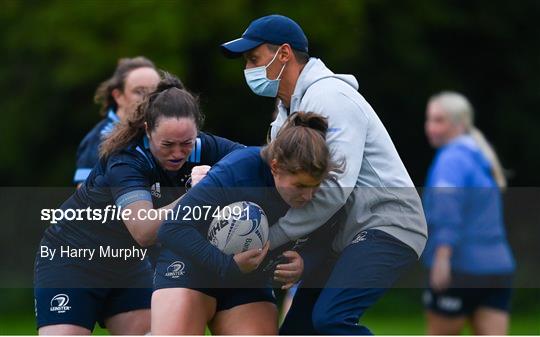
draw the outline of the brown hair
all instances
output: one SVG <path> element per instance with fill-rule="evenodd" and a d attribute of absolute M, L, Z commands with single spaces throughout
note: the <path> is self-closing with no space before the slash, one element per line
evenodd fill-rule
<path fill-rule="evenodd" d="M 262 149 L 262 156 L 269 164 L 272 159 L 277 159 L 279 168 L 291 173 L 305 172 L 316 179 L 324 179 L 331 170 L 340 170 L 342 165 L 334 162 L 331 158 L 331 154 L 326 142 L 326 134 L 328 127 L 327 119 L 316 113 L 297 112 L 290 116 L 278 133 L 275 139 Z"/>
<path fill-rule="evenodd" d="M 143 136 L 145 132 L 145 122 L 150 132 L 154 130 L 160 117 L 177 118 L 191 118 L 195 123 L 198 130 L 201 127 L 204 119 L 200 111 L 198 98 L 185 89 L 180 80 L 176 77 L 166 72 L 161 73 L 162 78 L 155 91 L 146 96 L 137 108 L 134 114 L 128 117 L 125 122 L 121 122 L 107 138 L 105 138 L 100 147 L 100 158 L 105 158 L 117 152 L 136 139 Z"/>
<path fill-rule="evenodd" d="M 96 103 L 101 105 L 100 112 L 101 115 L 105 115 L 110 108 L 117 109 L 117 104 L 112 95 L 113 90 L 118 89 L 122 91 L 124 90 L 125 80 L 131 71 L 140 68 L 151 68 L 156 70 L 154 63 L 150 60 L 142 56 L 131 58 L 122 58 L 118 60 L 117 66 L 112 76 L 108 79 L 102 82 L 97 88 L 94 96 L 94 100 Z"/>

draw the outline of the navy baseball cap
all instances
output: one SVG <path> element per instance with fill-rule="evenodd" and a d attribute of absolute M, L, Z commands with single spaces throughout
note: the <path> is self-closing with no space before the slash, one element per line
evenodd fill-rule
<path fill-rule="evenodd" d="M 308 41 L 302 29 L 296 22 L 289 18 L 281 15 L 268 15 L 252 21 L 240 38 L 224 43 L 220 47 L 225 56 L 232 58 L 241 56 L 244 53 L 265 43 L 280 45 L 286 43 L 290 44 L 293 49 L 308 53 Z"/>

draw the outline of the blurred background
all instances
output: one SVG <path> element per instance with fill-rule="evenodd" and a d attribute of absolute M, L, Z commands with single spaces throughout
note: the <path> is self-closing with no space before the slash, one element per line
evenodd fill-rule
<path fill-rule="evenodd" d="M 429 96 L 444 89 L 460 91 L 470 99 L 476 111 L 476 123 L 495 147 L 508 174 L 510 186 L 528 191 L 509 203 L 508 225 L 520 229 L 509 233 L 513 247 L 540 225 L 538 212 L 540 176 L 540 113 L 540 0 L 506 1 L 443 1 L 435 0 L 393 1 L 388 0 L 268 1 L 229 0 L 225 1 L 84 1 L 28 1 L 0 0 L 0 96 L 2 121 L 0 127 L 0 186 L 5 193 L 7 187 L 67 187 L 72 185 L 76 148 L 83 137 L 101 118 L 92 98 L 97 85 L 111 75 L 119 58 L 143 55 L 154 61 L 158 67 L 177 75 L 190 90 L 200 95 L 203 110 L 206 115 L 205 130 L 250 145 L 259 145 L 264 142 L 274 106 L 274 101 L 253 95 L 243 80 L 243 60 L 228 60 L 219 53 L 218 44 L 239 37 L 254 18 L 273 13 L 288 15 L 302 26 L 310 42 L 310 54 L 323 60 L 333 72 L 354 74 L 360 85 L 360 92 L 374 108 L 387 128 L 416 186 L 422 186 L 434 152 L 427 143 L 423 129 L 426 102 Z M 395 289 L 368 315 L 366 321 L 379 334 L 422 334 L 424 330 L 419 289 Z M 34 333 L 32 290 L 22 286 L 0 289 L 4 304 L 0 310 L 0 334 Z M 518 334 L 540 334 L 540 293 L 537 286 L 516 290 L 511 332 Z M 29 235 L 40 239 L 41 227 Z M 9 260 L 18 260 L 13 252 Z"/>

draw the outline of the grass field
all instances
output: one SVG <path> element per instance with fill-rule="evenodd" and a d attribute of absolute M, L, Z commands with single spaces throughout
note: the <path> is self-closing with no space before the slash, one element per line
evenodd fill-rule
<path fill-rule="evenodd" d="M 376 335 L 395 335 L 399 334 L 406 335 L 419 335 L 424 334 L 424 323 L 422 315 L 417 313 L 405 316 L 399 315 L 385 315 L 383 316 L 372 313 L 366 316 L 364 322 Z M 37 333 L 34 327 L 34 320 L 32 316 L 5 316 L 0 318 L 0 335 L 32 335 Z M 515 335 L 540 335 L 540 317 L 536 317 L 521 315 L 512 318 L 510 334 Z M 94 332 L 95 335 L 106 335 L 108 331 L 98 328 Z"/>
<path fill-rule="evenodd" d="M 377 335 L 421 335 L 425 333 L 423 311 L 420 301 L 421 289 L 393 289 L 378 303 L 362 317 L 362 323 L 367 326 Z M 516 310 L 511 315 L 510 335 L 540 335 L 540 290 L 518 290 L 514 295 L 513 306 Z M 31 305 L 33 301 L 31 297 L 23 301 L 29 304 L 29 309 L 27 313 L 15 313 L 4 310 L 0 315 L 0 335 L 31 335 L 36 334 L 33 312 Z M 94 331 L 94 335 L 106 335 L 107 331 L 97 327 Z"/>
<path fill-rule="evenodd" d="M 370 328 L 376 335 L 424 335 L 424 319 L 421 305 L 419 301 L 421 290 L 417 289 L 393 289 L 363 317 L 362 323 Z M 517 310 L 512 315 L 510 329 L 510 335 L 540 335 L 540 305 L 535 305 L 524 310 L 525 304 L 524 297 L 531 299 L 536 303 L 539 295 L 539 290 L 516 293 L 514 297 L 514 306 Z M 29 309 L 27 314 L 11 314 L 7 313 L 0 315 L 0 335 L 31 335 L 36 334 L 33 312 Z M 98 327 L 94 331 L 94 335 L 104 335 L 108 332 Z"/>
<path fill-rule="evenodd" d="M 368 313 L 363 321 L 365 325 L 369 327 L 375 335 L 420 335 L 425 334 L 424 323 L 424 316 L 420 313 L 412 313 L 409 315 L 381 315 L 374 313 Z M 510 332 L 511 335 L 540 335 L 540 312 L 533 315 L 516 315 L 512 317 Z M 470 330 L 466 330 L 463 334 L 471 334 Z"/>

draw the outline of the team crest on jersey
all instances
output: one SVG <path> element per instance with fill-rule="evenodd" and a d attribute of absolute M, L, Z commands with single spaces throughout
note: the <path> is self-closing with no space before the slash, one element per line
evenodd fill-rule
<path fill-rule="evenodd" d="M 367 237 L 367 232 L 365 231 L 361 231 L 363 232 L 358 233 L 352 241 L 352 244 L 359 243 L 357 242 L 365 241 Z"/>
<path fill-rule="evenodd" d="M 51 299 L 50 306 L 50 310 L 51 312 L 64 313 L 70 310 L 72 306 L 68 306 L 69 300 L 69 296 L 65 294 L 57 294 Z"/>
<path fill-rule="evenodd" d="M 181 261 L 175 261 L 170 265 L 168 266 L 167 271 L 165 274 L 166 277 L 177 278 L 179 278 L 179 276 L 185 275 L 185 264 Z"/>
<path fill-rule="evenodd" d="M 151 194 L 156 198 L 161 198 L 160 182 L 157 182 L 151 186 Z"/>

